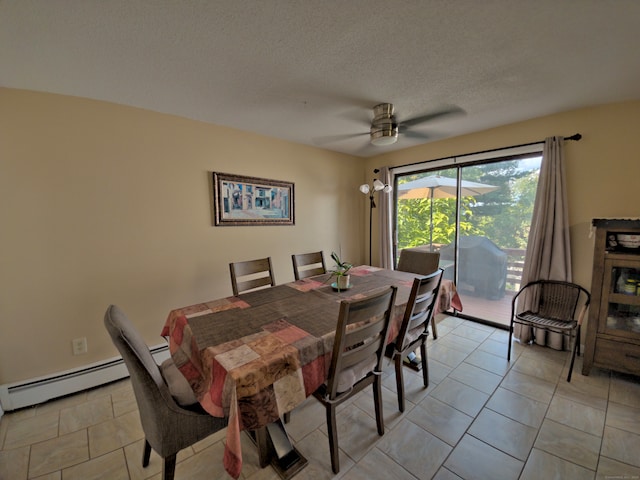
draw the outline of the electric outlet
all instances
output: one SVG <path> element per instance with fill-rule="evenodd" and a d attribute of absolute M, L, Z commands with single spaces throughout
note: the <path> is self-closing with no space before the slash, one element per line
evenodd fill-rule
<path fill-rule="evenodd" d="M 76 355 L 86 354 L 87 352 L 87 340 L 86 336 L 81 338 L 77 338 L 72 340 L 72 344 L 73 354 Z"/>

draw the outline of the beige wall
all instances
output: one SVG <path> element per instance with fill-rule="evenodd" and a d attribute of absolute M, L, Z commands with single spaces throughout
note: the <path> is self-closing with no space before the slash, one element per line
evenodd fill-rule
<path fill-rule="evenodd" d="M 323 249 L 328 262 L 330 251 L 342 249 L 343 257 L 360 264 L 366 258 L 363 249 L 365 199 L 356 189 L 365 179 L 362 159 L 167 115 L 97 101 L 0 88 L 0 384 L 19 381 L 88 364 L 117 355 L 102 325 L 103 312 L 110 303 L 118 304 L 130 315 L 150 345 L 163 343 L 159 333 L 170 309 L 232 294 L 227 263 L 271 255 L 278 284 L 293 280 L 290 254 Z M 212 227 L 210 171 L 249 175 L 295 182 L 296 226 L 234 227 Z M 88 337 L 88 354 L 72 356 L 71 339 Z"/>
<path fill-rule="evenodd" d="M 640 217 L 640 200 L 637 195 L 640 190 L 640 136 L 637 129 L 640 124 L 640 101 L 583 109 L 532 120 L 399 151 L 369 159 L 366 168 L 368 173 L 381 165 L 396 166 L 539 141 L 549 136 L 559 135 L 566 136 L 581 133 L 584 137 L 578 142 L 565 142 L 565 151 L 572 257 L 573 280 L 590 290 L 594 239 L 588 237 L 592 218 L 614 218 Z M 373 258 L 377 258 L 378 247 L 376 242 Z"/>
<path fill-rule="evenodd" d="M 0 384 L 23 380 L 95 362 L 116 355 L 101 323 L 106 305 L 116 302 L 130 315 L 150 345 L 162 343 L 159 333 L 169 309 L 231 294 L 228 262 L 272 255 L 278 284 L 293 279 L 289 254 L 302 251 L 342 249 L 343 257 L 360 264 L 366 261 L 368 238 L 367 198 L 358 192 L 357 186 L 372 179 L 373 168 L 383 165 L 394 166 L 536 141 L 552 135 L 584 134 L 582 141 L 566 143 L 574 280 L 590 287 L 593 240 L 588 238 L 591 218 L 640 216 L 636 195 L 640 173 L 639 101 L 563 113 L 429 144 L 365 160 L 176 117 L 117 105 L 75 98 L 0 88 Z M 296 225 L 292 227 L 211 227 L 210 171 L 242 174 L 292 181 L 296 189 Z M 89 354 L 72 356 L 71 338 L 88 337 Z"/>

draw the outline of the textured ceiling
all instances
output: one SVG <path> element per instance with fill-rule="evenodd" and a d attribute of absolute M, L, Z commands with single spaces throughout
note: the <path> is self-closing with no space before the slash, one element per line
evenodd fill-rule
<path fill-rule="evenodd" d="M 163 0 L 0 0 L 0 85 L 98 99 L 181 116 L 356 155 L 369 156 L 430 141 L 401 136 L 394 146 L 370 147 L 367 134 L 374 104 L 393 102 L 399 122 L 455 105 L 467 113 L 436 120 L 414 128 L 436 140 L 586 106 L 640 98 L 640 1 L 636 0 L 347 0 L 253 0 L 249 1 Z M 365 133 L 348 140 L 328 142 L 326 136 Z"/>

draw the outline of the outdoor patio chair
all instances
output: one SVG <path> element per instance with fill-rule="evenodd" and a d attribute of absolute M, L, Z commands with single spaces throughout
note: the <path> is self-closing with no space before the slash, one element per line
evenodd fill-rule
<path fill-rule="evenodd" d="M 508 342 L 508 361 L 510 361 L 514 324 L 519 324 L 525 327 L 531 327 L 532 338 L 535 338 L 536 330 L 540 329 L 545 332 L 556 332 L 567 338 L 571 351 L 571 360 L 567 379 L 570 383 L 576 355 L 580 355 L 580 333 L 583 320 L 590 302 L 590 293 L 579 285 L 569 282 L 549 280 L 536 280 L 527 284 L 513 297 Z M 573 348 L 570 347 L 573 338 Z"/>

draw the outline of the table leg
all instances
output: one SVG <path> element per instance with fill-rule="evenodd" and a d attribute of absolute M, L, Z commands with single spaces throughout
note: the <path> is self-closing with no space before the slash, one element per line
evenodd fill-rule
<path fill-rule="evenodd" d="M 252 433 L 257 445 L 260 465 L 263 468 L 270 464 L 282 479 L 287 480 L 291 478 L 306 466 L 308 462 L 292 444 L 289 438 L 284 425 L 280 419 Z"/>
<path fill-rule="evenodd" d="M 251 432 L 254 437 L 258 450 L 259 462 L 260 467 L 263 468 L 270 464 L 271 459 L 271 455 L 269 450 L 267 436 L 268 436 L 267 427 L 262 427 L 252 432 Z"/>

